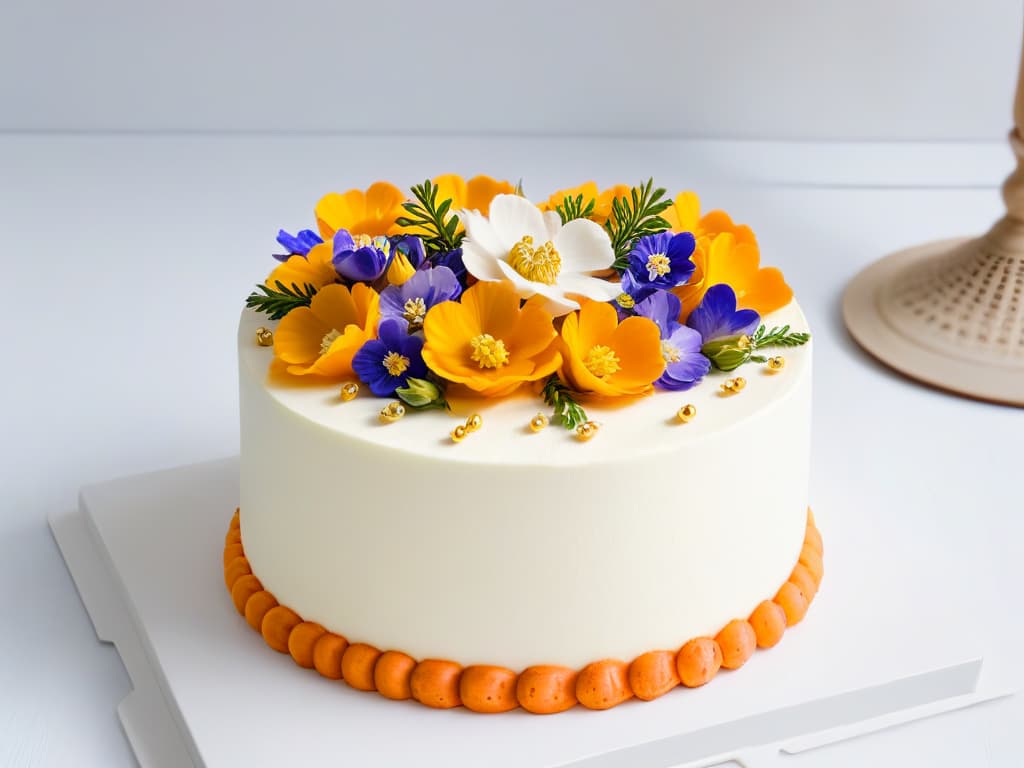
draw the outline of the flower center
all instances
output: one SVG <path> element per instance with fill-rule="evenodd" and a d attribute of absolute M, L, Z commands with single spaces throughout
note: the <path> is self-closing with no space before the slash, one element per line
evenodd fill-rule
<path fill-rule="evenodd" d="M 342 335 L 339 331 L 332 329 L 322 337 L 320 350 L 320 355 L 322 356 L 327 354 L 333 342 Z"/>
<path fill-rule="evenodd" d="M 474 337 L 470 341 L 473 351 L 471 355 L 471 360 L 478 363 L 480 368 L 496 368 L 509 363 L 509 354 L 503 341 L 485 333 Z"/>
<path fill-rule="evenodd" d="M 680 361 L 681 357 L 681 351 L 667 340 L 661 340 L 661 350 L 663 357 L 667 363 L 676 363 Z"/>
<path fill-rule="evenodd" d="M 646 265 L 648 272 L 648 278 L 652 281 L 671 272 L 671 264 L 669 258 L 664 254 L 651 254 L 648 258 Z"/>
<path fill-rule="evenodd" d="M 410 364 L 409 358 L 391 350 L 382 360 L 382 364 L 390 376 L 399 376 L 409 368 Z"/>
<path fill-rule="evenodd" d="M 561 257 L 551 241 L 547 241 L 537 248 L 533 248 L 533 238 L 527 234 L 510 249 L 508 262 L 518 273 L 528 280 L 549 285 L 555 284 L 561 268 Z"/>
<path fill-rule="evenodd" d="M 353 234 L 352 236 L 354 243 L 354 247 L 358 249 L 359 248 L 366 247 L 372 245 L 374 240 L 370 235 L 364 234 Z"/>
<path fill-rule="evenodd" d="M 403 309 L 403 317 L 413 326 L 418 326 L 422 325 L 427 309 L 423 297 L 409 298 L 405 303 Z"/>
<path fill-rule="evenodd" d="M 635 308 L 635 300 L 629 293 L 623 292 L 618 295 L 615 300 L 619 307 L 627 310 Z"/>
<path fill-rule="evenodd" d="M 590 373 L 599 378 L 605 378 L 614 374 L 620 370 L 619 358 L 610 347 L 603 345 L 595 345 L 589 351 L 583 361 L 584 365 Z"/>

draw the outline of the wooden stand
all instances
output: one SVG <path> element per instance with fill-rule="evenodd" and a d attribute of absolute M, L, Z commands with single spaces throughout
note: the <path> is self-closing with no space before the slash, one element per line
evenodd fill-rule
<path fill-rule="evenodd" d="M 1024 406 L 1024 138 L 1024 58 L 1022 54 L 1010 141 L 1018 166 L 1002 186 L 1007 212 L 985 235 L 975 239 L 937 242 L 895 253 L 868 267 L 851 282 L 843 297 L 844 319 L 852 337 L 867 351 L 887 365 L 912 378 L 950 392 L 989 401 Z"/>

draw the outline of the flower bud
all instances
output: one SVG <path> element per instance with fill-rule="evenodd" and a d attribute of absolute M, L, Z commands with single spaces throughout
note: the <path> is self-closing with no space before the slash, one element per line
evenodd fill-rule
<path fill-rule="evenodd" d="M 702 354 L 709 358 L 714 366 L 723 371 L 732 371 L 747 362 L 753 350 L 748 337 L 739 335 L 713 340 L 703 345 L 701 349 Z"/>
<path fill-rule="evenodd" d="M 445 407 L 445 402 L 440 388 L 432 382 L 421 378 L 409 377 L 407 381 L 407 386 L 396 389 L 396 394 L 407 404 L 414 408 Z"/>

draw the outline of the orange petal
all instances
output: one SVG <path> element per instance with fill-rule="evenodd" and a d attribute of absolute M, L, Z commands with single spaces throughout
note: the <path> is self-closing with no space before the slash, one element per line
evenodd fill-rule
<path fill-rule="evenodd" d="M 330 240 L 338 229 L 350 230 L 355 224 L 364 218 L 366 207 L 365 195 L 361 190 L 353 189 L 343 193 L 329 193 L 320 199 L 315 208 L 315 214 L 321 237 L 325 240 Z"/>
<path fill-rule="evenodd" d="M 332 329 L 342 332 L 349 324 L 358 322 L 359 314 L 353 296 L 348 287 L 338 284 L 332 284 L 323 288 L 311 299 L 310 310 L 328 331 Z M 357 283 L 357 287 L 365 287 Z"/>
<path fill-rule="evenodd" d="M 456 174 L 446 174 L 434 178 L 432 182 L 437 189 L 437 204 L 441 203 L 446 199 L 452 199 L 451 210 L 456 211 L 467 206 L 467 185 L 463 178 Z"/>
<path fill-rule="evenodd" d="M 320 354 L 323 336 L 331 330 L 313 312 L 309 307 L 299 307 L 289 312 L 280 322 L 274 336 L 274 352 L 276 357 L 287 363 L 304 365 L 312 363 Z"/>
<path fill-rule="evenodd" d="M 793 299 L 793 291 L 786 283 L 780 269 L 769 267 L 758 270 L 743 297 L 738 299 L 738 306 L 742 308 L 749 308 L 753 309 L 763 316 L 787 305 Z"/>
<path fill-rule="evenodd" d="M 489 206 L 494 197 L 499 194 L 511 194 L 515 192 L 515 187 L 509 181 L 497 180 L 485 175 L 478 175 L 469 180 L 466 186 L 465 198 L 462 207 L 478 211 L 485 216 L 489 215 Z"/>
<path fill-rule="evenodd" d="M 378 220 L 387 223 L 390 227 L 396 214 L 395 209 L 400 207 L 406 198 L 405 194 L 396 186 L 388 182 L 379 181 L 372 184 L 365 192 L 365 218 Z M 377 233 L 368 232 L 365 234 L 383 234 L 383 232 Z"/>
<path fill-rule="evenodd" d="M 611 345 L 619 358 L 620 370 L 610 377 L 615 386 L 622 391 L 635 394 L 643 391 L 653 383 L 664 371 L 665 363 L 661 350 L 660 333 L 656 324 L 647 318 L 641 317 L 630 317 L 623 321 L 611 336 Z"/>
<path fill-rule="evenodd" d="M 662 217 L 668 221 L 673 232 L 691 232 L 696 233 L 699 220 L 700 203 L 699 198 L 693 191 L 683 191 L 677 195 L 672 205 L 662 213 Z"/>

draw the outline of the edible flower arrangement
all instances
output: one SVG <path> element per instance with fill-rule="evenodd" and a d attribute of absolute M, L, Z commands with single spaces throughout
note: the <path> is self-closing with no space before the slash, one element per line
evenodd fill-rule
<path fill-rule="evenodd" d="M 262 329 L 261 343 L 272 344 L 278 367 L 295 377 L 314 376 L 347 383 L 341 394 L 355 396 L 357 378 L 377 397 L 395 399 L 411 409 L 446 408 L 448 391 L 486 398 L 504 397 L 527 386 L 553 408 L 553 419 L 572 430 L 588 423 L 582 404 L 592 398 L 644 397 L 657 388 L 679 392 L 697 386 L 712 369 L 731 371 L 746 363 L 782 363 L 761 353 L 765 347 L 803 345 L 810 334 L 762 326 L 760 317 L 788 304 L 793 295 L 778 269 L 762 266 L 754 233 L 719 210 L 701 215 L 697 195 L 683 191 L 673 199 L 651 182 L 601 190 L 592 182 L 556 192 L 541 203 L 530 202 L 520 186 L 481 175 L 468 180 L 447 174 L 412 187 L 410 195 L 387 182 L 324 196 L 315 207 L 316 229 L 278 233 L 279 263 L 247 301 L 247 306 L 280 321 L 273 333 Z"/>

